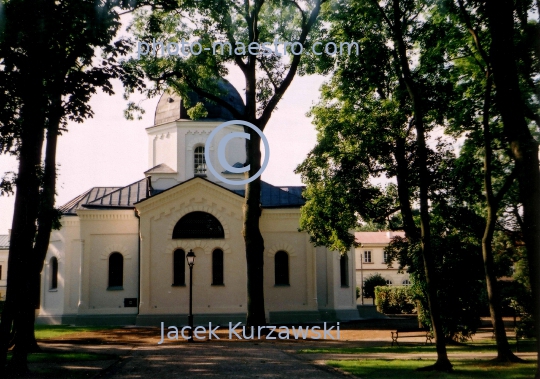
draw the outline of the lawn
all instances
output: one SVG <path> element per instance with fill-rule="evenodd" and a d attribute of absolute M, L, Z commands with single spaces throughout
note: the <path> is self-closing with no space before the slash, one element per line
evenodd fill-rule
<path fill-rule="evenodd" d="M 536 362 L 521 364 L 507 364 L 495 363 L 488 361 L 468 360 L 452 362 L 454 366 L 454 372 L 448 373 L 416 371 L 416 369 L 427 366 L 434 363 L 434 360 L 388 360 L 362 359 L 360 360 L 329 361 L 326 363 L 331 366 L 365 379 L 391 379 L 414 378 L 422 379 L 426 378 L 441 379 L 467 378 L 498 379 L 522 379 L 534 377 L 536 366 Z"/>
<path fill-rule="evenodd" d="M 56 325 L 35 325 L 35 331 L 36 339 L 50 339 L 54 338 L 63 337 L 66 335 L 85 332 L 90 332 L 94 331 L 107 330 L 118 328 L 113 326 L 82 326 Z"/>
<path fill-rule="evenodd" d="M 305 354 L 360 354 L 383 353 L 425 353 L 436 352 L 435 345 L 409 344 L 403 344 L 399 346 L 364 347 L 346 348 L 328 348 L 306 349 L 299 350 L 298 353 Z M 461 353 L 470 352 L 475 353 L 496 352 L 496 346 L 491 340 L 483 342 L 471 342 L 458 345 L 448 345 L 447 349 L 449 353 Z M 519 352 L 536 352 L 536 347 L 535 341 L 529 340 L 519 342 Z M 515 342 L 510 342 L 511 349 L 515 352 Z"/>

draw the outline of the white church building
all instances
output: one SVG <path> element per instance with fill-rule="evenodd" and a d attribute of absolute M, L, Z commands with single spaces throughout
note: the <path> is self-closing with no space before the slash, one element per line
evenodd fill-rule
<path fill-rule="evenodd" d="M 109 325 L 182 325 L 187 323 L 189 292 L 189 268 L 186 262 L 186 255 L 191 249 L 196 255 L 193 271 L 193 311 L 195 324 L 245 321 L 247 305 L 245 244 L 242 236 L 244 187 L 227 185 L 207 171 L 204 151 L 207 137 L 218 125 L 233 118 L 225 108 L 206 102 L 207 117 L 196 121 L 189 118 L 182 99 L 174 94 L 164 93 L 155 112 L 154 125 L 146 129 L 148 136 L 148 169 L 141 180 L 122 187 L 94 187 L 62 206 L 62 228 L 52 233 L 42 278 L 41 301 L 36 322 L 52 324 Z M 353 249 L 345 256 L 311 244 L 307 233 L 298 231 L 300 208 L 303 204 L 302 187 L 277 187 L 263 182 L 261 194 L 262 215 L 260 225 L 264 241 L 264 292 L 267 321 L 271 323 L 317 322 L 358 319 L 355 288 L 355 255 Z M 228 133 L 244 130 L 239 126 L 233 125 L 222 130 L 209 147 L 214 167 L 226 178 L 243 180 L 243 174 L 232 174 L 220 167 L 217 157 L 217 143 Z M 246 157 L 244 140 L 234 139 L 227 144 L 226 156 L 229 164 L 242 167 Z M 244 106 L 241 97 L 231 84 L 224 80 L 220 84 L 228 101 L 240 110 Z M 199 100 L 192 94 L 190 100 L 193 105 Z"/>

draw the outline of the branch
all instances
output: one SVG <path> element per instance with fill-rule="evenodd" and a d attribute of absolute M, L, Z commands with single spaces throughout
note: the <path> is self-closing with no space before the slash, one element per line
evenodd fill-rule
<path fill-rule="evenodd" d="M 293 0 L 288 0 L 286 1 L 292 4 L 300 11 L 302 18 L 302 27 L 305 26 L 306 22 L 307 22 L 305 13 L 301 8 L 297 2 Z"/>
<path fill-rule="evenodd" d="M 290 85 L 295 75 L 299 65 L 301 57 L 301 53 L 300 55 L 295 55 L 292 61 L 288 72 L 285 78 L 281 83 L 272 96 L 258 121 L 258 125 L 262 131 L 269 120 L 272 113 L 281 99 L 283 95 Z M 302 31 L 298 42 L 303 46 L 312 27 L 315 23 L 320 12 L 321 5 L 328 0 L 319 0 L 316 4 L 310 15 L 308 22 L 302 27 Z"/>
<path fill-rule="evenodd" d="M 276 91 L 278 87 L 276 82 L 274 81 L 270 72 L 264 63 L 261 59 L 257 59 L 259 62 L 261 66 L 267 75 L 274 88 L 274 92 Z"/>
<path fill-rule="evenodd" d="M 472 36 L 478 51 L 482 57 L 487 66 L 489 71 L 489 58 L 486 52 L 483 48 L 480 41 L 477 33 L 473 26 L 469 15 L 462 0 L 458 0 L 459 7 L 462 13 L 463 18 L 469 32 Z"/>
<path fill-rule="evenodd" d="M 505 181 L 495 197 L 495 201 L 499 204 L 501 200 L 502 200 L 504 196 L 511 187 L 514 181 L 517 177 L 518 170 L 517 169 L 515 165 L 511 173 L 506 177 Z"/>
<path fill-rule="evenodd" d="M 386 15 L 384 11 L 377 0 L 372 0 L 372 3 L 376 6 L 380 13 L 383 18 L 388 25 L 391 29 L 392 30 L 394 30 L 394 27 L 392 23 Z"/>

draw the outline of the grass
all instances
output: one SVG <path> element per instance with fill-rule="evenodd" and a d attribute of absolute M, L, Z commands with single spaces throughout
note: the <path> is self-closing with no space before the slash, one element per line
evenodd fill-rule
<path fill-rule="evenodd" d="M 411 353 L 425 353 L 436 352 L 435 345 L 422 345 L 418 344 L 414 345 L 408 345 L 404 344 L 399 346 L 361 347 L 347 348 L 331 348 L 305 349 L 299 350 L 298 353 L 305 354 L 360 354 L 383 353 L 400 353 L 404 354 Z M 447 349 L 449 353 L 459 353 L 474 352 L 472 353 L 496 352 L 496 345 L 491 341 L 484 342 L 466 343 L 462 345 L 448 345 Z M 535 341 L 529 340 L 519 342 L 519 352 L 536 352 L 536 347 Z M 515 352 L 515 342 L 510 342 L 511 351 Z"/>
<path fill-rule="evenodd" d="M 331 366 L 342 370 L 365 379 L 391 379 L 414 378 L 422 379 L 426 378 L 441 379 L 467 378 L 472 379 L 478 378 L 487 379 L 521 379 L 534 377 L 536 366 L 536 362 L 521 364 L 503 364 L 486 361 L 470 360 L 453 362 L 454 372 L 450 373 L 430 372 L 422 372 L 416 371 L 416 369 L 427 366 L 436 362 L 431 360 L 389 360 L 361 359 L 363 360 L 329 361 L 326 363 Z"/>
<path fill-rule="evenodd" d="M 118 328 L 113 326 L 101 326 L 97 327 L 88 326 L 80 327 L 65 325 L 35 325 L 35 331 L 36 339 L 50 339 L 54 338 L 63 337 L 66 335 L 78 333 L 104 330 L 108 330 Z"/>

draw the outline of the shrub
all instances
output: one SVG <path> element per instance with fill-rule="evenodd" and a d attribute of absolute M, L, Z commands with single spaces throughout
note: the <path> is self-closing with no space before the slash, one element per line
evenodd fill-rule
<path fill-rule="evenodd" d="M 391 287 L 385 286 L 377 286 L 375 289 L 375 303 L 379 312 L 387 314 L 410 314 L 414 312 L 416 307 L 416 303 L 414 299 L 414 295 L 410 286 L 395 286 Z"/>
<path fill-rule="evenodd" d="M 387 286 L 386 281 L 379 273 L 376 273 L 371 275 L 364 280 L 363 290 L 363 294 L 365 298 L 374 298 L 375 296 L 375 287 L 380 286 Z"/>

